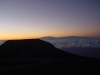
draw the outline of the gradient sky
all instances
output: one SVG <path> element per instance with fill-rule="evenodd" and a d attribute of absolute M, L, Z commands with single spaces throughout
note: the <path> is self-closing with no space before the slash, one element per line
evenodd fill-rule
<path fill-rule="evenodd" d="M 57 37 L 68 36 L 100 36 L 100 0 L 0 0 L 0 39 L 14 39 L 31 38 L 37 38 L 47 36 L 53 36 Z"/>

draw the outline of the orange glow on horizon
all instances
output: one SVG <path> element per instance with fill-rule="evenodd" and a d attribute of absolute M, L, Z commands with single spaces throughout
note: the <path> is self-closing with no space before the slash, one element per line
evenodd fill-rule
<path fill-rule="evenodd" d="M 9 35 L 6 31 L 6 33 L 0 33 L 0 40 L 13 40 L 26 39 L 34 39 L 48 36 L 56 37 L 60 37 L 73 36 L 85 36 L 89 37 L 96 36 L 96 34 L 92 32 L 86 33 L 88 32 L 83 31 L 85 32 L 82 31 L 78 32 L 80 31 L 75 32 L 73 29 L 73 31 L 67 30 L 66 31 L 58 30 L 54 31 L 54 30 L 49 31 L 45 30 L 44 31 L 40 30 L 36 31 L 28 31 L 30 32 L 27 31 L 23 32 L 25 31 L 21 32 L 22 31 L 18 32 L 14 32 L 10 33 L 9 31 Z M 98 34 L 99 34 L 99 33 L 98 32 Z M 95 34 L 95 35 L 94 36 L 94 34 Z"/>
<path fill-rule="evenodd" d="M 10 36 L 4 35 L 6 36 L 0 36 L 0 40 L 15 40 L 28 39 L 35 39 L 44 37 L 49 36 L 56 37 L 60 37 L 73 36 L 83 36 L 92 37 L 94 35 L 81 35 L 83 34 L 79 35 L 74 35 L 76 34 L 69 35 L 71 34 L 67 35 L 61 34 L 62 35 L 58 34 L 60 35 L 55 34 L 57 35 L 51 34 L 53 35 L 21 35 L 17 36 L 19 35 L 14 36 L 16 35 Z"/>

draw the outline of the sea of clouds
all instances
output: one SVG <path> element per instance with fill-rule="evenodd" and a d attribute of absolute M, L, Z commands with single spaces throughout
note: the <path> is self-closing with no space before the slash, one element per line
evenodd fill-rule
<path fill-rule="evenodd" d="M 87 57 L 100 58 L 100 37 L 99 39 L 95 38 L 87 38 L 89 39 L 85 38 L 75 38 L 77 39 L 73 38 L 69 39 L 71 38 L 43 38 L 40 40 L 46 41 L 54 45 L 55 47 L 64 51 L 67 52 L 78 55 Z"/>
<path fill-rule="evenodd" d="M 7 41 L 1 40 L 0 41 L 0 45 L 1 45 Z"/>
<path fill-rule="evenodd" d="M 46 41 L 52 44 L 57 48 L 61 49 L 66 48 L 79 48 L 77 47 L 82 48 L 93 48 L 91 47 L 96 48 L 100 48 L 100 39 L 83 39 L 85 38 L 81 39 L 66 39 L 68 38 L 64 39 L 59 38 L 61 39 L 49 39 L 45 38 L 47 39 L 43 38 L 41 39 L 45 41 Z"/>

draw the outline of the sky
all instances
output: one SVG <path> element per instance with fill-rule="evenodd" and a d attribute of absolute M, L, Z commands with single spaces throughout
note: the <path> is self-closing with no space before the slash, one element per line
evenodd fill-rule
<path fill-rule="evenodd" d="M 9 39 L 21 39 L 34 38 L 38 38 L 46 36 L 62 37 L 63 36 L 100 36 L 100 0 L 0 0 L 0 40 Z"/>

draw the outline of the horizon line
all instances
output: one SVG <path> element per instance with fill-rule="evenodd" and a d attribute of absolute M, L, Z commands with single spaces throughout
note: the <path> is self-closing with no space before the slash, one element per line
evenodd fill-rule
<path fill-rule="evenodd" d="M 33 39 L 40 39 L 46 37 L 52 37 L 56 38 L 69 37 L 92 37 L 90 38 L 95 37 L 100 37 L 100 36 L 63 36 L 59 37 L 53 36 L 41 36 L 43 37 L 31 38 L 17 38 L 5 39 L 0 39 L 0 41 L 7 40 L 20 40 Z"/>

